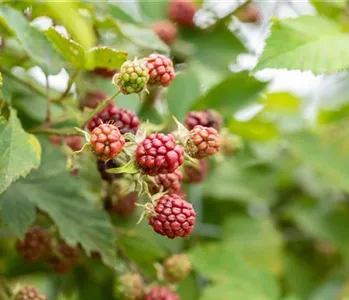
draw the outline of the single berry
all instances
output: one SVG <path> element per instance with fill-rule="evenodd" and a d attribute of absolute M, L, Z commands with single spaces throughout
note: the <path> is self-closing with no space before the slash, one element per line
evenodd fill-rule
<path fill-rule="evenodd" d="M 55 146 L 60 146 L 62 143 L 62 138 L 60 136 L 56 135 L 51 135 L 49 138 L 50 143 Z"/>
<path fill-rule="evenodd" d="M 145 89 L 147 85 L 149 78 L 149 71 L 144 62 L 140 60 L 135 60 L 133 61 L 128 61 L 124 63 L 121 67 L 120 72 L 116 74 L 113 78 L 113 83 L 118 86 L 119 86 L 122 93 L 125 94 L 139 93 Z"/>
<path fill-rule="evenodd" d="M 43 259 L 47 258 L 50 252 L 51 242 L 51 236 L 48 230 L 44 228 L 38 226 L 34 226 L 27 231 L 23 240 L 21 241 L 17 241 L 16 246 L 18 252 L 27 260 L 34 262 Z"/>
<path fill-rule="evenodd" d="M 123 217 L 127 217 L 133 214 L 137 208 L 135 204 L 138 198 L 138 196 L 137 192 L 132 192 L 125 195 L 117 195 L 117 192 L 113 197 L 109 197 L 105 200 L 104 205 L 105 209 L 111 213 L 115 213 Z"/>
<path fill-rule="evenodd" d="M 162 21 L 157 21 L 152 24 L 152 28 L 153 30 L 162 41 L 168 45 L 170 45 L 176 40 L 177 36 L 177 28 L 175 24 L 168 20 L 160 20 Z"/>
<path fill-rule="evenodd" d="M 177 254 L 170 257 L 165 261 L 163 265 L 164 267 L 164 273 L 165 277 L 168 281 L 172 283 L 176 283 L 181 281 L 190 273 L 192 269 L 192 265 L 187 255 L 185 254 Z"/>
<path fill-rule="evenodd" d="M 38 290 L 37 288 L 29 286 L 25 286 L 27 287 L 24 287 L 17 292 L 14 297 L 14 300 L 47 300 L 47 297 Z"/>
<path fill-rule="evenodd" d="M 151 190 L 153 194 L 157 193 L 161 191 L 166 191 L 170 193 L 174 193 L 177 194 L 181 192 L 181 182 L 183 178 L 183 174 L 178 170 L 174 171 L 176 172 L 165 174 L 160 174 L 154 177 L 155 181 L 155 185 L 154 183 Z"/>
<path fill-rule="evenodd" d="M 116 299 L 123 300 L 143 300 L 144 298 L 144 283 L 143 279 L 139 274 L 135 273 L 128 273 L 123 275 L 118 278 L 117 279 L 114 286 L 114 296 Z"/>
<path fill-rule="evenodd" d="M 54 269 L 56 273 L 60 273 L 61 274 L 70 272 L 75 266 L 77 264 L 79 257 L 79 250 L 76 248 L 74 248 L 63 242 L 59 243 L 61 244 L 58 244 L 55 250 L 54 254 L 49 260 L 50 263 Z"/>
<path fill-rule="evenodd" d="M 99 103 L 108 98 L 108 96 L 102 91 L 96 91 L 92 92 L 88 92 L 82 100 L 81 102 L 82 106 L 88 107 L 93 109 L 97 107 Z"/>
<path fill-rule="evenodd" d="M 129 133 L 135 134 L 137 131 L 140 124 L 140 121 L 137 115 L 133 112 L 124 108 L 119 108 L 112 102 L 100 112 L 93 117 L 89 122 L 87 126 L 90 131 L 94 130 L 96 127 L 104 123 L 108 123 L 114 125 L 119 129 L 122 134 Z"/>
<path fill-rule="evenodd" d="M 146 293 L 145 300 L 180 300 L 180 296 L 179 295 L 168 288 L 163 286 L 153 286 L 147 295 Z"/>
<path fill-rule="evenodd" d="M 69 136 L 65 138 L 65 142 L 73 151 L 77 151 L 81 149 L 83 145 L 83 142 L 82 137 L 78 136 Z"/>
<path fill-rule="evenodd" d="M 221 139 L 221 146 L 222 150 L 225 155 L 234 155 L 241 151 L 243 148 L 244 147 L 242 138 L 240 136 L 232 134 L 227 133 L 223 135 Z"/>
<path fill-rule="evenodd" d="M 193 27 L 194 25 L 194 16 L 197 10 L 197 6 L 196 5 L 193 1 L 189 0 L 171 0 L 169 4 L 168 11 L 169 19 L 180 25 L 184 27 Z"/>
<path fill-rule="evenodd" d="M 105 161 L 101 160 L 98 160 L 97 163 L 97 167 L 102 179 L 108 182 L 111 182 L 117 178 L 120 178 L 121 175 L 120 174 L 116 174 L 108 173 L 107 170 L 110 169 L 120 167 L 120 165 L 116 163 L 112 160 Z"/>
<path fill-rule="evenodd" d="M 179 145 L 176 144 L 176 141 L 173 135 L 166 135 L 162 133 L 157 133 L 148 135 L 138 146 L 136 150 L 136 158 L 139 168 L 146 174 L 152 176 L 156 175 L 161 174 L 173 173 L 183 162 L 183 148 Z"/>
<path fill-rule="evenodd" d="M 218 131 L 220 131 L 222 124 L 222 119 L 221 115 L 217 112 L 213 110 L 204 110 L 202 111 L 192 111 L 188 113 L 185 119 L 185 123 L 186 127 L 190 130 L 194 128 L 195 126 L 200 125 L 206 127 L 212 127 Z"/>
<path fill-rule="evenodd" d="M 115 158 L 122 150 L 125 143 L 125 139 L 121 134 L 117 127 L 111 124 L 101 124 L 92 131 L 91 134 L 90 143 L 92 148 L 95 152 L 99 159 L 107 161 L 107 160 Z"/>
<path fill-rule="evenodd" d="M 172 60 L 165 56 L 158 54 L 152 54 L 145 60 L 147 61 L 146 65 L 149 71 L 149 85 L 166 87 L 170 85 L 170 84 L 174 79 L 176 75 L 174 69 Z"/>
<path fill-rule="evenodd" d="M 260 9 L 256 5 L 251 3 L 251 4 L 248 5 L 238 10 L 237 14 L 236 12 L 236 16 L 239 20 L 239 21 L 247 23 L 260 23 L 262 19 L 262 17 Z"/>
<path fill-rule="evenodd" d="M 185 164 L 184 167 L 184 180 L 189 183 L 198 183 L 203 182 L 206 178 L 208 173 L 209 165 L 209 161 L 205 159 L 201 159 L 199 160 L 198 161 L 199 165 L 190 165 Z"/>
<path fill-rule="evenodd" d="M 205 127 L 200 125 L 196 125 L 189 133 L 189 138 L 186 145 L 185 149 L 189 156 L 200 159 L 203 158 L 214 155 L 216 153 L 220 150 L 220 140 L 218 132 L 214 128 L 210 127 Z"/>
<path fill-rule="evenodd" d="M 196 215 L 192 205 L 188 202 L 182 199 L 179 195 L 175 194 L 167 194 L 160 197 L 155 204 L 153 212 L 148 215 L 149 223 L 158 234 L 164 235 L 171 239 L 178 237 L 188 237 L 191 233 L 194 227 Z"/>
<path fill-rule="evenodd" d="M 93 73 L 99 76 L 106 78 L 111 78 L 115 75 L 116 71 L 117 70 L 112 70 L 105 68 L 97 68 L 93 70 Z"/>

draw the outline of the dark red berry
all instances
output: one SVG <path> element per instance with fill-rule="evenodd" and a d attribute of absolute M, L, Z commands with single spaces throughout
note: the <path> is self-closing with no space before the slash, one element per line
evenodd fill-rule
<path fill-rule="evenodd" d="M 189 156 L 200 159 L 203 158 L 214 155 L 216 153 L 220 150 L 220 138 L 218 132 L 214 128 L 210 127 L 205 127 L 200 125 L 196 125 L 189 133 L 189 138 L 186 144 L 185 149 Z"/>
<path fill-rule="evenodd" d="M 115 194 L 115 197 L 109 197 L 105 200 L 104 205 L 105 209 L 111 213 L 115 213 L 123 217 L 127 217 L 133 214 L 137 208 L 135 204 L 138 198 L 138 194 L 136 192 L 132 192 L 125 195 L 119 195 Z"/>
<path fill-rule="evenodd" d="M 104 123 L 109 123 L 115 125 L 119 129 L 122 134 L 129 133 L 135 134 L 140 124 L 140 121 L 137 115 L 133 112 L 124 108 L 119 108 L 113 103 L 111 103 L 99 113 L 92 118 L 89 122 L 87 126 L 90 131 L 91 131 L 98 126 Z"/>
<path fill-rule="evenodd" d="M 92 131 L 91 134 L 90 143 L 92 148 L 95 152 L 99 159 L 107 161 L 107 160 L 115 158 L 122 150 L 125 143 L 125 140 L 116 126 L 109 124 L 101 124 Z"/>
<path fill-rule="evenodd" d="M 209 161 L 205 159 L 201 159 L 199 160 L 198 161 L 199 165 L 184 165 L 184 180 L 189 183 L 198 183 L 203 182 L 206 178 L 208 173 L 209 165 Z"/>
<path fill-rule="evenodd" d="M 150 214 L 149 219 L 149 223 L 157 233 L 166 236 L 171 239 L 178 237 L 188 237 L 191 233 L 194 227 L 196 215 L 192 205 L 188 202 L 182 199 L 179 195 L 175 194 L 167 194 L 158 199 L 154 207 L 154 212 Z"/>
<path fill-rule="evenodd" d="M 93 109 L 97 107 L 99 103 L 108 98 L 106 94 L 102 91 L 96 91 L 92 92 L 88 92 L 85 96 L 82 101 L 82 106 L 88 107 Z"/>
<path fill-rule="evenodd" d="M 145 300 L 180 300 L 180 296 L 179 295 L 168 288 L 163 286 L 153 286 L 147 295 L 146 293 Z"/>
<path fill-rule="evenodd" d="M 165 56 L 158 54 L 151 54 L 147 59 L 146 65 L 149 71 L 149 78 L 148 85 L 168 87 L 170 84 L 174 79 L 176 75 L 174 69 L 172 60 Z"/>
<path fill-rule="evenodd" d="M 106 78 L 112 78 L 115 74 L 118 71 L 116 70 L 112 70 L 105 68 L 97 68 L 93 70 L 93 73 L 99 76 Z"/>
<path fill-rule="evenodd" d="M 78 136 L 69 136 L 65 138 L 65 142 L 73 151 L 77 151 L 81 149 L 83 145 L 83 141 L 82 137 Z"/>
<path fill-rule="evenodd" d="M 62 138 L 60 136 L 56 135 L 51 135 L 49 138 L 50 143 L 55 146 L 60 146 L 62 143 Z"/>
<path fill-rule="evenodd" d="M 179 145 L 176 144 L 176 141 L 173 135 L 166 135 L 162 133 L 156 133 L 148 136 L 139 144 L 136 150 L 136 158 L 139 168 L 146 174 L 153 176 L 161 174 L 173 173 L 183 162 L 183 148 Z"/>
<path fill-rule="evenodd" d="M 29 286 L 26 286 L 19 290 L 15 295 L 13 299 L 16 300 L 47 300 L 47 297 L 38 290 L 37 288 Z"/>
<path fill-rule="evenodd" d="M 170 45 L 176 40 L 177 36 L 177 28 L 175 24 L 168 20 L 159 20 L 161 21 L 157 21 L 152 24 L 152 28 L 153 30 L 162 41 L 168 45 Z"/>
<path fill-rule="evenodd" d="M 49 260 L 50 263 L 54 269 L 56 273 L 61 273 L 61 274 L 70 272 L 75 266 L 77 264 L 79 257 L 79 250 L 76 248 L 74 248 L 63 242 L 59 243 L 61 244 L 58 244 L 55 250 L 54 254 Z"/>
<path fill-rule="evenodd" d="M 221 115 L 217 112 L 213 110 L 204 110 L 202 111 L 192 111 L 188 113 L 185 119 L 185 123 L 186 127 L 190 130 L 194 128 L 195 126 L 200 125 L 206 127 L 212 127 L 218 131 L 220 131 L 222 124 L 222 119 Z"/>
<path fill-rule="evenodd" d="M 110 169 L 120 167 L 120 165 L 116 163 L 112 160 L 107 161 L 99 160 L 97 162 L 97 167 L 102 179 L 108 182 L 111 182 L 117 178 L 120 178 L 121 175 L 120 174 L 116 174 L 108 173 L 107 170 Z"/>
<path fill-rule="evenodd" d="M 34 226 L 28 230 L 25 234 L 24 240 L 20 241 L 17 241 L 16 246 L 18 252 L 27 260 L 34 262 L 43 259 L 47 258 L 50 252 L 51 242 L 51 237 L 50 232 L 46 229 L 38 226 Z"/>
<path fill-rule="evenodd" d="M 176 23 L 177 23 L 182 26 L 186 27 L 190 27 L 194 26 L 194 16 L 196 12 L 197 8 L 196 4 L 193 1 L 189 0 L 171 0 L 169 4 L 168 11 L 169 18 Z"/>
<path fill-rule="evenodd" d="M 183 178 L 183 174 L 178 170 L 174 171 L 176 172 L 165 174 L 160 174 L 154 177 L 155 181 L 155 183 L 152 189 L 152 193 L 157 193 L 161 191 L 166 191 L 170 193 L 173 193 L 177 194 L 181 192 L 181 182 Z"/>

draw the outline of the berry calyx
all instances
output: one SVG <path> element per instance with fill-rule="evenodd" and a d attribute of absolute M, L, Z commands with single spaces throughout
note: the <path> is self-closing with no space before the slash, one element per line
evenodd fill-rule
<path fill-rule="evenodd" d="M 137 115 L 133 112 L 127 109 L 118 107 L 112 102 L 100 112 L 93 117 L 89 122 L 87 126 L 90 131 L 91 131 L 98 126 L 104 123 L 108 123 L 114 125 L 119 129 L 122 134 L 129 133 L 135 134 L 137 131 L 140 124 L 140 121 Z"/>
<path fill-rule="evenodd" d="M 222 119 L 221 115 L 217 112 L 213 110 L 209 110 L 207 109 L 208 110 L 196 111 L 191 111 L 186 115 L 185 122 L 185 126 L 190 130 L 194 128 L 195 126 L 200 125 L 206 127 L 212 127 L 218 131 L 220 131 L 222 124 Z"/>
<path fill-rule="evenodd" d="M 56 273 L 60 273 L 61 274 L 70 272 L 75 266 L 77 263 L 80 255 L 78 249 L 74 248 L 63 242 L 62 242 L 57 245 L 54 254 L 49 260 L 49 261 Z"/>
<path fill-rule="evenodd" d="M 157 133 L 148 135 L 137 147 L 136 152 L 136 160 L 139 168 L 143 173 L 151 176 L 155 176 L 159 174 L 163 174 L 172 173 L 183 163 L 183 149 L 181 146 L 176 144 L 176 141 L 173 135 L 166 135 L 162 133 Z"/>
<path fill-rule="evenodd" d="M 27 231 L 23 240 L 21 241 L 17 241 L 16 246 L 17 250 L 26 260 L 34 262 L 43 259 L 47 258 L 50 252 L 51 242 L 51 237 L 50 233 L 47 229 L 38 226 L 34 226 Z"/>
<path fill-rule="evenodd" d="M 180 25 L 184 27 L 193 27 L 194 25 L 194 16 L 196 12 L 197 8 L 196 4 L 193 1 L 189 0 L 173 0 L 169 2 L 168 13 L 169 19 Z"/>
<path fill-rule="evenodd" d="M 191 233 L 194 227 L 196 216 L 195 212 L 192 205 L 188 202 L 182 199 L 179 195 L 175 194 L 171 194 L 169 195 L 164 195 L 156 201 L 154 205 L 153 212 L 148 216 L 149 224 L 153 227 L 154 231 L 171 239 L 178 237 L 188 237 Z"/>
<path fill-rule="evenodd" d="M 170 193 L 174 193 L 177 194 L 181 192 L 181 182 L 183 179 L 183 174 L 178 170 L 174 171 L 176 172 L 165 174 L 160 174 L 154 177 L 155 181 L 151 189 L 153 194 L 155 194 L 161 191 L 166 191 Z"/>
<path fill-rule="evenodd" d="M 145 299 L 146 300 L 180 300 L 180 296 L 179 295 L 168 288 L 163 286 L 153 286 L 150 291 L 146 294 Z"/>
<path fill-rule="evenodd" d="M 91 147 L 99 158 L 99 159 L 107 161 L 107 160 L 115 158 L 122 150 L 125 143 L 125 138 L 121 134 L 118 128 L 111 124 L 102 124 L 97 127 L 91 132 L 90 143 Z"/>
<path fill-rule="evenodd" d="M 135 204 L 138 198 L 138 194 L 136 192 L 132 192 L 125 195 L 114 195 L 114 197 L 109 197 L 105 200 L 104 205 L 105 209 L 109 212 L 111 213 L 115 213 L 123 217 L 127 217 L 133 214 L 137 208 Z"/>
<path fill-rule="evenodd" d="M 142 300 L 144 296 L 144 283 L 143 279 L 139 274 L 135 273 L 128 273 L 119 277 L 116 281 L 114 287 L 114 296 L 116 299 L 125 300 Z"/>
<path fill-rule="evenodd" d="M 157 21 L 152 24 L 152 28 L 153 30 L 162 41 L 168 45 L 170 45 L 176 40 L 177 36 L 177 28 L 175 24 L 168 20 L 159 20 L 161 21 Z"/>
<path fill-rule="evenodd" d="M 106 94 L 102 91 L 95 91 L 93 92 L 88 92 L 82 100 L 81 103 L 81 105 L 93 109 L 97 107 L 99 103 L 108 98 Z"/>
<path fill-rule="evenodd" d="M 149 71 L 149 85 L 156 86 L 161 86 L 165 87 L 169 86 L 174 79 L 176 75 L 174 69 L 172 60 L 165 56 L 158 54 L 151 54 L 146 60 L 146 65 Z"/>
<path fill-rule="evenodd" d="M 202 159 L 198 160 L 198 165 L 186 164 L 184 166 L 184 180 L 189 183 L 198 183 L 202 182 L 206 179 L 208 172 L 209 165 L 209 161 L 205 159 Z"/>
<path fill-rule="evenodd" d="M 149 78 L 149 71 L 146 65 L 143 61 L 134 59 L 134 61 L 128 61 L 124 63 L 121 67 L 120 72 L 115 75 L 112 80 L 115 85 L 119 86 L 122 93 L 125 94 L 139 93 L 145 89 L 147 85 Z"/>
<path fill-rule="evenodd" d="M 186 153 L 190 156 L 194 158 L 198 158 L 199 159 L 214 155 L 216 153 L 220 150 L 220 140 L 218 132 L 214 128 L 210 127 L 205 127 L 200 125 L 196 125 L 189 133 L 189 138 L 187 142 L 185 147 Z"/>
<path fill-rule="evenodd" d="M 192 269 L 192 265 L 187 255 L 185 254 L 177 254 L 172 256 L 167 259 L 166 260 L 163 265 L 164 269 L 164 275 L 167 280 L 172 283 L 176 283 L 181 281 L 190 273 Z"/>
<path fill-rule="evenodd" d="M 14 300 L 47 300 L 47 297 L 43 294 L 36 288 L 31 286 L 28 286 L 24 287 L 17 292 L 14 297 Z"/>

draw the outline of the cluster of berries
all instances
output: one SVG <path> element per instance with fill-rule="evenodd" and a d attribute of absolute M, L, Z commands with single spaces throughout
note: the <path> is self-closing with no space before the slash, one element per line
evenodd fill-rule
<path fill-rule="evenodd" d="M 25 286 L 15 293 L 13 300 L 46 300 L 49 299 L 36 288 L 31 286 Z"/>
<path fill-rule="evenodd" d="M 32 262 L 43 261 L 47 261 L 57 273 L 66 273 L 71 271 L 77 263 L 79 258 L 79 250 L 70 246 L 64 242 L 54 240 L 49 230 L 44 227 L 34 226 L 26 232 L 23 240 L 17 240 L 16 245 L 17 251 L 27 260 Z"/>
<path fill-rule="evenodd" d="M 180 296 L 173 290 L 173 286 L 179 283 L 189 275 L 192 269 L 192 265 L 186 254 L 177 254 L 170 257 L 164 261 L 163 265 L 159 266 L 159 271 L 158 278 L 160 282 L 164 282 L 163 286 L 158 284 L 146 287 L 143 279 L 141 275 L 137 273 L 127 273 L 117 278 L 114 287 L 114 295 L 116 299 L 125 300 L 180 300 Z M 167 284 L 171 284 L 172 288 L 168 288 Z"/>

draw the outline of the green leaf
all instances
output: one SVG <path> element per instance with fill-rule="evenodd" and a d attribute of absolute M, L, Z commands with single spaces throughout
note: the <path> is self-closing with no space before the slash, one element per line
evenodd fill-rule
<path fill-rule="evenodd" d="M 191 106 L 198 96 L 200 92 L 200 86 L 195 72 L 191 71 L 187 71 L 177 75 L 175 79 L 171 84 L 168 89 L 167 100 L 169 110 L 178 120 L 183 120 L 186 114 Z"/>
<path fill-rule="evenodd" d="M 64 65 L 64 60 L 55 50 L 51 44 L 46 38 L 44 34 L 29 24 L 28 22 L 21 12 L 7 6 L 3 5 L 0 8 L 0 22 L 4 22 L 11 30 L 15 35 L 17 39 L 29 56 L 42 67 L 45 72 L 51 74 L 55 74 L 59 72 Z"/>
<path fill-rule="evenodd" d="M 258 100 L 262 91 L 266 88 L 267 84 L 259 81 L 250 76 L 245 72 L 230 75 L 222 81 L 213 87 L 203 96 L 197 100 L 193 107 L 197 109 L 202 109 L 208 107 L 216 109 L 225 114 L 231 114 L 248 105 Z"/>
<path fill-rule="evenodd" d="M 310 70 L 316 74 L 337 72 L 349 68 L 349 37 L 337 24 L 323 17 L 317 16 L 303 16 L 295 19 L 288 19 L 277 21 L 273 24 L 270 37 L 267 40 L 265 49 L 254 71 L 256 71 L 267 68 L 272 68 L 296 70 Z"/>
<path fill-rule="evenodd" d="M 163 20 L 168 19 L 167 9 L 168 5 L 168 0 L 164 0 L 160 1 L 140 1 L 139 4 L 142 11 L 148 18 L 154 21 L 159 20 Z"/>
<path fill-rule="evenodd" d="M 36 137 L 24 131 L 18 118 L 15 110 L 11 110 L 10 118 L 6 124 L 3 120 L 0 120 L 0 172 L 1 175 L 0 180 L 0 194 L 4 192 L 11 184 L 21 177 L 25 177 L 31 170 L 39 167 L 41 158 L 41 147 Z"/>
<path fill-rule="evenodd" d="M 34 204 L 49 215 L 56 224 L 59 230 L 61 237 L 70 244 L 76 246 L 79 244 L 87 253 L 96 252 L 100 253 L 103 261 L 111 267 L 115 267 L 115 239 L 112 226 L 108 216 L 101 208 L 97 208 L 95 204 L 89 201 L 82 196 L 85 187 L 81 181 L 77 178 L 70 176 L 66 168 L 66 163 L 64 154 L 57 149 L 52 147 L 48 142 L 43 140 L 43 158 L 42 165 L 38 171 L 34 172 L 24 180 L 22 180 L 13 185 L 0 199 L 0 201 L 11 201 L 20 194 L 23 201 L 28 201 Z"/>
<path fill-rule="evenodd" d="M 83 66 L 85 61 L 85 51 L 81 45 L 71 39 L 67 38 L 60 33 L 52 27 L 51 27 L 44 32 L 48 38 L 53 44 L 58 51 L 69 61 L 73 64 L 72 65 L 78 68 Z"/>
<path fill-rule="evenodd" d="M 346 0 L 327 1 L 319 0 L 311 0 L 311 2 L 314 6 L 319 14 L 323 15 L 329 18 L 336 19 L 337 19 L 342 15 L 343 15 L 347 4 Z"/>
<path fill-rule="evenodd" d="M 196 280 L 196 277 L 192 275 L 188 275 L 183 281 L 181 281 L 178 287 L 177 292 L 181 297 L 181 300 L 195 300 L 199 299 L 199 287 Z"/>
<path fill-rule="evenodd" d="M 107 170 L 108 173 L 115 174 L 119 174 L 123 173 L 128 174 L 134 174 L 139 172 L 139 171 L 136 166 L 133 160 L 130 160 L 130 161 L 123 165 L 123 166 L 116 168 L 111 168 Z"/>
<path fill-rule="evenodd" d="M 127 60 L 127 53 L 123 51 L 119 51 L 109 47 L 94 47 L 87 52 L 86 55 L 90 59 L 87 59 L 86 69 L 94 69 L 99 67 L 111 69 L 119 69 L 123 63 Z"/>

